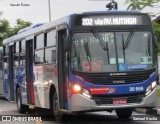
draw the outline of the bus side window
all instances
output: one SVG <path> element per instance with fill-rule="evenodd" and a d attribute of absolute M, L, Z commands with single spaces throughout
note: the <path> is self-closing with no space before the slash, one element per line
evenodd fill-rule
<path fill-rule="evenodd" d="M 45 36 L 44 38 L 45 34 L 44 33 L 37 35 L 34 39 L 34 47 L 35 51 L 34 54 L 35 52 L 34 57 L 34 63 L 37 64 L 43 64 L 45 61 L 44 55 L 44 51 L 45 39 L 44 40 Z"/>
<path fill-rule="evenodd" d="M 8 57 L 5 57 L 3 61 L 4 63 L 4 69 L 8 68 Z"/>
<path fill-rule="evenodd" d="M 52 30 L 46 33 L 46 37 L 45 41 L 46 39 L 45 53 L 45 61 L 47 64 L 52 63 L 54 63 L 55 65 L 56 61 L 56 30 Z"/>
<path fill-rule="evenodd" d="M 19 57 L 20 45 L 20 41 L 17 41 L 14 45 L 14 67 L 18 67 L 19 65 Z"/>
<path fill-rule="evenodd" d="M 19 60 L 20 58 L 20 66 L 25 66 L 25 54 L 21 54 Z"/>
<path fill-rule="evenodd" d="M 10 46 L 4 46 L 3 49 L 3 56 L 8 56 L 8 55 L 9 49 L 8 51 L 9 47 Z"/>
<path fill-rule="evenodd" d="M 47 33 L 47 47 L 51 46 L 55 46 L 56 44 L 56 30 L 51 30 L 51 31 Z"/>
<path fill-rule="evenodd" d="M 35 51 L 35 64 L 40 64 L 44 63 L 44 49 L 40 50 Z"/>
<path fill-rule="evenodd" d="M 20 50 L 19 63 L 20 66 L 25 66 L 25 39 L 23 39 L 20 43 Z"/>
<path fill-rule="evenodd" d="M 21 53 L 25 53 L 25 39 L 21 41 L 21 44 L 20 49 Z"/>
<path fill-rule="evenodd" d="M 8 68 L 8 55 L 7 57 L 8 53 L 8 46 L 3 46 L 3 65 L 4 69 Z"/>
<path fill-rule="evenodd" d="M 14 67 L 18 67 L 19 65 L 19 53 L 18 55 L 14 55 Z"/>
<path fill-rule="evenodd" d="M 46 48 L 45 51 L 45 57 L 46 63 L 56 63 L 56 48 L 54 47 L 50 47 L 52 48 Z"/>
<path fill-rule="evenodd" d="M 40 35 L 36 36 L 36 49 L 39 49 L 44 48 L 44 33 L 42 34 L 38 34 Z"/>

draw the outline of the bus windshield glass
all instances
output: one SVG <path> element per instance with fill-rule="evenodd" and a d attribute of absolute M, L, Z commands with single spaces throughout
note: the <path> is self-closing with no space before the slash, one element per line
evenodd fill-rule
<path fill-rule="evenodd" d="M 140 70 L 144 70 L 151 69 L 153 66 L 153 52 L 152 37 L 152 33 L 148 31 L 144 32 L 139 32 L 135 31 L 131 30 L 133 31 L 123 32 L 100 32 L 92 33 L 94 32 L 86 33 L 74 33 L 72 37 L 72 41 L 71 60 L 71 64 L 72 70 L 78 71 L 81 72 L 116 72 L 127 71 Z"/>

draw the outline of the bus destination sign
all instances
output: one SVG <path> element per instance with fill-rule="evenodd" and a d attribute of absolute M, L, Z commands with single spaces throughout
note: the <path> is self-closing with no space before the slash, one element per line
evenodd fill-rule
<path fill-rule="evenodd" d="M 84 26 L 103 26 L 107 25 L 105 26 L 114 25 L 143 25 L 142 20 L 142 16 L 135 15 L 133 16 L 127 16 L 129 15 L 125 16 L 124 15 L 122 16 L 90 16 L 82 17 L 81 20 L 81 25 Z"/>

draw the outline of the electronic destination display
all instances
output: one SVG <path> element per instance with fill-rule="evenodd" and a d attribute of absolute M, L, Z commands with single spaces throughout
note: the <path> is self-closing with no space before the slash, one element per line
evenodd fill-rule
<path fill-rule="evenodd" d="M 142 16 L 140 15 L 98 15 L 100 16 L 96 15 L 82 16 L 84 15 L 77 17 L 75 20 L 75 24 L 81 26 L 79 25 L 84 26 L 105 26 L 120 25 L 145 25 L 145 24 L 142 19 Z"/>

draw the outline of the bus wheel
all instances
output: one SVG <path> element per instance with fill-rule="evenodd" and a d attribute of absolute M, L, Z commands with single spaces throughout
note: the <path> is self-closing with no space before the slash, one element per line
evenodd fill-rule
<path fill-rule="evenodd" d="M 20 89 L 19 88 L 17 89 L 16 100 L 17 108 L 19 112 L 20 114 L 21 112 L 21 114 L 26 112 L 27 110 L 27 106 L 22 104 L 22 101 Z"/>
<path fill-rule="evenodd" d="M 120 118 L 130 118 L 132 114 L 132 109 L 128 109 L 130 108 L 126 109 L 116 109 L 116 113 L 119 119 Z"/>
<path fill-rule="evenodd" d="M 57 93 L 55 91 L 53 98 L 53 111 L 54 117 L 56 121 L 61 121 L 62 119 L 62 114 L 59 110 L 59 106 Z"/>

